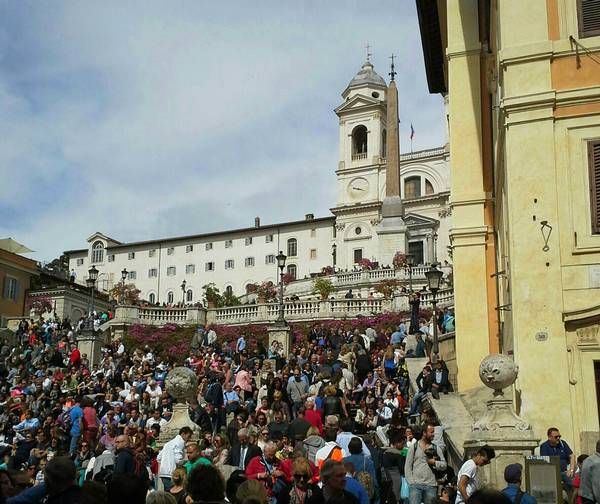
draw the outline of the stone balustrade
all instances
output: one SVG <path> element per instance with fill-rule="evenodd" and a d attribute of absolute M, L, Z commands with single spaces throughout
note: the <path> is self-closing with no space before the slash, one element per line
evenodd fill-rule
<path fill-rule="evenodd" d="M 102 326 L 102 330 L 113 326 L 125 326 L 135 324 L 153 325 L 160 326 L 170 323 L 181 325 L 211 324 L 236 325 L 255 323 L 271 323 L 278 319 L 279 303 L 268 303 L 264 304 L 249 304 L 229 307 L 215 308 L 191 307 L 183 308 L 123 306 L 117 307 L 114 318 Z M 284 305 L 285 319 L 291 322 L 332 319 L 361 316 L 371 316 L 387 312 L 409 311 L 408 296 L 404 294 L 388 299 L 380 298 L 370 299 L 366 298 L 286 301 Z M 438 307 L 453 305 L 453 293 L 451 289 L 443 289 L 438 292 L 436 298 Z M 432 298 L 430 293 L 423 293 L 420 306 L 424 308 L 430 307 Z"/>

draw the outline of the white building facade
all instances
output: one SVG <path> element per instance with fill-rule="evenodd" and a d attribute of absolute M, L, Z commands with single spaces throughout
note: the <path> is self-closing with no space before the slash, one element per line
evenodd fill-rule
<path fill-rule="evenodd" d="M 308 213 L 303 220 L 276 224 L 262 225 L 257 217 L 253 227 L 227 231 L 139 242 L 122 243 L 98 232 L 88 238 L 86 248 L 68 251 L 69 267 L 75 271 L 78 282 L 84 284 L 88 269 L 94 264 L 99 271 L 98 288 L 108 290 L 121 281 L 121 270 L 128 270 L 127 283 L 134 283 L 141 292 L 141 297 L 152 303 L 195 303 L 202 300 L 202 285 L 213 283 L 223 292 L 228 290 L 237 295 L 245 294 L 247 285 L 268 280 L 278 282 L 278 272 L 275 257 L 281 249 L 287 256 L 286 270 L 297 278 L 303 278 L 335 264 L 337 269 L 352 269 L 360 259 L 366 258 L 384 265 L 392 264 L 392 257 L 378 257 L 379 246 L 377 228 L 381 221 L 381 206 L 385 193 L 386 169 L 385 159 L 386 141 L 386 83 L 374 70 L 370 62 L 366 62 L 341 95 L 344 101 L 335 111 L 339 118 L 340 141 L 337 174 L 337 203 L 331 210 L 332 216 L 317 218 Z M 402 155 L 400 161 L 401 190 L 408 230 L 408 251 L 415 256 L 416 264 L 449 261 L 448 253 L 450 221 L 449 197 L 450 181 L 448 148 L 442 147 Z"/>

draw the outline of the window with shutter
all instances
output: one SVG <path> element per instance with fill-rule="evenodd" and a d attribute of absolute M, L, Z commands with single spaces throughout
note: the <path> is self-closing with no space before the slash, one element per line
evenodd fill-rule
<path fill-rule="evenodd" d="M 578 0 L 578 9 L 579 33 L 580 37 L 588 37 L 600 35 L 600 0 Z"/>
<path fill-rule="evenodd" d="M 600 234 L 600 139 L 588 142 L 588 159 L 589 169 L 590 201 L 591 211 L 592 233 L 595 234 Z"/>

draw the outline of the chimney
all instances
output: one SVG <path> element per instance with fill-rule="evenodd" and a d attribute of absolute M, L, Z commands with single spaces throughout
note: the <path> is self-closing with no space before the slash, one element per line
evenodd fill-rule
<path fill-rule="evenodd" d="M 255 228 L 259 228 L 260 226 L 260 217 L 256 216 L 258 217 L 255 217 L 254 222 Z"/>
<path fill-rule="evenodd" d="M 314 218 L 314 214 L 310 213 L 309 213 L 305 215 L 305 220 L 308 221 L 313 220 Z"/>

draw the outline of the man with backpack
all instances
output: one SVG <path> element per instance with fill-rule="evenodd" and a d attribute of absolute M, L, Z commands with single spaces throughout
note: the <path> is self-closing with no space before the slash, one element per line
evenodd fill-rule
<path fill-rule="evenodd" d="M 504 478 L 508 486 L 502 490 L 502 493 L 508 497 L 513 504 L 537 504 L 537 500 L 529 494 L 521 490 L 522 470 L 521 464 L 515 463 L 507 465 L 504 471 Z"/>
<path fill-rule="evenodd" d="M 433 425 L 427 425 L 419 440 L 409 448 L 407 455 L 405 467 L 405 475 L 409 488 L 409 504 L 415 504 L 423 502 L 425 504 L 434 504 L 437 499 L 437 479 L 436 472 L 446 471 L 447 465 L 442 450 L 432 443 L 434 436 L 435 430 Z M 419 437 L 415 434 L 415 438 Z"/>

